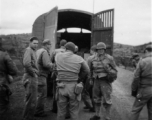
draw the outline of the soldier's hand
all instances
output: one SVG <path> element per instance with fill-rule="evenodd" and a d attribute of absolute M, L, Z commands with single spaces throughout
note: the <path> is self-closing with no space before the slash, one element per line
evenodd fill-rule
<path fill-rule="evenodd" d="M 56 64 L 52 64 L 52 68 L 55 69 L 56 68 Z"/>
<path fill-rule="evenodd" d="M 33 76 L 36 78 L 38 78 L 38 75 L 36 74 Z"/>
<path fill-rule="evenodd" d="M 90 80 L 89 83 L 91 85 L 93 85 L 93 80 Z"/>

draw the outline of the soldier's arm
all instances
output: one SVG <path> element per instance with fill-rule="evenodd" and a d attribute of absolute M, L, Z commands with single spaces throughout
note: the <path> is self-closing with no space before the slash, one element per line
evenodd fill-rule
<path fill-rule="evenodd" d="M 27 49 L 25 52 L 23 60 L 23 64 L 25 68 L 26 68 L 28 72 L 31 76 L 35 76 L 35 71 L 32 66 L 31 63 L 31 53 L 30 49 Z"/>
<path fill-rule="evenodd" d="M 6 69 L 8 71 L 6 71 L 8 75 L 15 76 L 17 75 L 18 71 L 18 70 L 15 64 L 11 58 L 10 57 L 8 53 L 5 53 L 5 59 L 4 57 L 5 61 Z"/>
<path fill-rule="evenodd" d="M 87 65 L 86 61 L 83 61 L 81 64 L 81 70 L 80 68 L 81 72 L 80 70 L 82 76 L 85 77 L 85 76 L 89 76 L 90 72 L 90 70 L 88 64 Z"/>
<path fill-rule="evenodd" d="M 90 56 L 87 60 L 87 63 L 89 67 L 90 71 L 89 78 L 92 78 L 93 73 L 92 64 L 92 58 Z"/>
<path fill-rule="evenodd" d="M 134 75 L 132 85 L 132 90 L 137 90 L 137 89 L 139 86 L 140 81 L 141 69 L 141 63 L 140 61 L 137 65 L 137 67 L 134 73 Z"/>
<path fill-rule="evenodd" d="M 53 66 L 52 61 L 51 63 L 50 57 L 47 52 L 48 51 L 46 51 L 42 53 L 42 56 L 43 66 L 49 70 L 51 70 Z"/>
<path fill-rule="evenodd" d="M 115 69 L 117 72 L 116 64 L 114 59 L 111 55 L 110 62 L 110 63 L 114 70 Z"/>
<path fill-rule="evenodd" d="M 54 52 L 56 51 L 52 52 L 51 57 L 51 62 L 54 63 L 55 61 L 55 56 L 56 52 Z"/>
<path fill-rule="evenodd" d="M 86 61 L 90 69 L 91 65 L 91 60 L 89 56 L 88 59 Z"/>

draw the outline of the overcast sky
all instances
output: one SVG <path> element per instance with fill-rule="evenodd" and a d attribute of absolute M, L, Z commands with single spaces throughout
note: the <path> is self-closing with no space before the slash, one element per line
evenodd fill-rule
<path fill-rule="evenodd" d="M 32 29 L 32 25 L 36 18 L 40 15 L 52 9 L 53 7 L 58 6 L 58 9 L 76 9 L 96 13 L 107 9 L 111 9 L 113 8 L 115 9 L 115 13 L 114 34 L 114 42 L 131 45 L 138 45 L 146 43 L 152 41 L 151 34 L 151 0 L 94 0 L 94 11 L 93 8 L 93 0 L 0 0 L 0 34 L 29 33 L 31 33 Z"/>

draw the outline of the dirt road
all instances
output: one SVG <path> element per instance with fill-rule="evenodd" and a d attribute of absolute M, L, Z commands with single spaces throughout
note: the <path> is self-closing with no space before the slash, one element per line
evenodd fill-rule
<path fill-rule="evenodd" d="M 134 98 L 130 95 L 131 91 L 130 92 L 130 87 L 132 80 L 132 72 L 128 70 L 126 70 L 122 68 L 118 68 L 119 74 L 118 73 L 118 78 L 113 84 L 113 94 L 112 96 L 113 100 L 113 104 L 111 114 L 112 120 L 129 120 L 130 113 L 132 105 L 134 101 Z M 14 93 L 11 97 L 11 109 L 8 116 L 8 120 L 21 120 L 24 104 L 24 90 L 21 83 L 19 82 L 11 86 Z M 91 113 L 86 110 L 82 109 L 84 105 L 82 101 L 80 107 L 79 120 L 89 120 L 94 114 L 95 113 Z M 56 114 L 50 112 L 46 112 L 48 113 L 48 117 L 44 118 L 37 118 L 37 120 L 56 120 Z M 145 107 L 141 113 L 140 118 L 139 120 L 147 120 L 147 113 Z M 52 104 L 50 99 L 48 99 L 46 105 L 47 106 L 46 110 L 51 109 Z M 101 120 L 105 120 L 103 118 L 104 111 L 105 110 L 101 109 Z"/>
<path fill-rule="evenodd" d="M 130 116 L 130 112 L 135 99 L 130 95 L 131 93 L 131 86 L 133 74 L 133 72 L 131 72 L 131 71 L 120 68 L 118 68 L 119 72 L 118 74 L 118 78 L 113 84 L 113 102 L 114 100 L 113 105 L 114 107 L 118 112 L 121 118 L 121 120 L 129 120 Z M 147 112 L 147 108 L 145 107 L 142 111 L 140 115 L 140 116 L 139 120 L 147 120 L 148 117 Z"/>

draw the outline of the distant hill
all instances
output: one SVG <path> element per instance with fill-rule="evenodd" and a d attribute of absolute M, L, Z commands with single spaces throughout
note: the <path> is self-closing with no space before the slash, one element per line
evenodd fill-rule
<path fill-rule="evenodd" d="M 145 49 L 146 46 L 152 44 L 152 42 L 148 42 L 150 43 L 147 43 L 140 45 L 134 47 L 134 51 L 138 53 L 143 53 Z"/>
<path fill-rule="evenodd" d="M 114 45 L 113 49 L 114 47 L 113 51 L 113 55 L 116 56 L 121 56 L 122 57 L 127 56 L 131 56 L 133 51 L 134 51 L 134 46 L 117 43 L 114 43 Z"/>
<path fill-rule="evenodd" d="M 28 40 L 30 39 L 31 35 L 30 33 L 25 33 L 27 34 L 18 34 L 4 35 L 0 35 L 1 39 L 2 37 L 3 43 L 4 43 L 2 47 L 7 50 L 9 51 L 13 49 L 16 49 L 17 51 L 19 50 L 23 51 L 21 50 L 24 49 L 28 44 Z M 143 52 L 144 49 L 147 44 L 151 44 L 151 42 L 147 43 L 142 45 L 136 46 L 127 45 L 118 43 L 114 43 L 114 47 L 112 48 L 114 48 L 113 53 L 114 56 L 119 56 L 123 57 L 126 56 L 130 57 L 131 56 L 133 52 Z"/>

